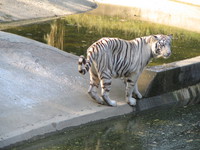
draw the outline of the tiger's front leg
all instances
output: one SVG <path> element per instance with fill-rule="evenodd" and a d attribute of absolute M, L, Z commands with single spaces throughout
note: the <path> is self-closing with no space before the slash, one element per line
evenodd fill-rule
<path fill-rule="evenodd" d="M 136 99 L 132 97 L 132 94 L 134 89 L 135 83 L 130 79 L 128 79 L 126 85 L 126 100 L 129 105 L 134 106 L 136 105 Z"/>
<path fill-rule="evenodd" d="M 126 84 L 126 100 L 129 105 L 134 106 L 136 105 L 136 99 L 132 97 L 132 93 L 134 92 L 138 97 L 142 97 L 142 96 L 137 89 L 137 82 L 139 75 L 140 74 L 134 74 L 136 73 L 132 74 L 128 79 L 127 77 Z"/>
<path fill-rule="evenodd" d="M 137 82 L 134 87 L 133 94 L 134 95 L 137 97 L 135 98 L 142 99 L 142 95 L 141 94 L 138 90 L 138 87 Z"/>

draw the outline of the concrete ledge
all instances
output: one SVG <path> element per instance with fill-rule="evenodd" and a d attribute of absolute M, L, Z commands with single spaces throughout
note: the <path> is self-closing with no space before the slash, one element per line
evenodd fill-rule
<path fill-rule="evenodd" d="M 70 119 L 66 119 L 64 118 L 57 120 L 52 120 L 52 123 L 43 124 L 43 126 L 42 127 L 35 125 L 35 128 L 29 131 L 22 133 L 23 131 L 19 134 L 11 137 L 2 141 L 0 146 L 4 146 L 4 149 L 8 149 L 12 147 L 11 143 L 13 146 L 30 139 L 35 140 L 41 137 L 42 136 L 47 135 L 60 131 L 69 127 L 73 127 L 92 122 L 110 118 L 111 117 L 115 117 L 121 115 L 130 114 L 128 113 L 138 112 L 150 109 L 169 106 L 183 106 L 193 104 L 199 104 L 200 102 L 200 82 L 199 84 L 191 86 L 187 88 L 181 89 L 176 91 L 153 97 L 149 98 L 146 98 L 138 101 L 136 108 L 133 107 L 133 108 L 128 105 L 124 103 L 120 103 L 120 105 L 119 106 L 115 108 L 111 107 L 97 112 L 84 115 Z"/>
<path fill-rule="evenodd" d="M 163 94 L 164 93 L 170 92 L 187 87 L 193 85 L 200 83 L 200 56 L 197 57 L 181 61 L 171 63 L 164 65 L 151 67 L 147 68 L 141 76 L 139 81 L 138 84 L 142 93 L 144 97 L 150 97 Z"/>

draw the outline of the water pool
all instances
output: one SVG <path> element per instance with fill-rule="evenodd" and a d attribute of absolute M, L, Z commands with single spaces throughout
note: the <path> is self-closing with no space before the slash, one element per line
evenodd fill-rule
<path fill-rule="evenodd" d="M 150 65 L 157 65 L 185 59 L 193 57 L 200 55 L 200 33 L 193 32 L 169 26 L 157 24 L 141 20 L 137 15 L 134 17 L 130 17 L 129 11 L 125 8 L 121 6 L 108 6 L 102 3 L 97 9 L 92 11 L 88 13 L 72 15 L 59 19 L 46 22 L 38 23 L 24 26 L 16 27 L 9 29 L 4 30 L 4 31 L 12 33 L 33 39 L 53 46 L 65 51 L 78 55 L 86 54 L 86 50 L 92 43 L 96 41 L 102 37 L 117 37 L 129 40 L 137 37 L 149 35 L 154 34 L 174 34 L 172 49 L 173 55 L 168 59 L 158 59 L 153 61 Z M 112 13 L 109 13 L 111 9 L 112 7 Z M 113 14 L 114 10 L 116 12 Z"/>

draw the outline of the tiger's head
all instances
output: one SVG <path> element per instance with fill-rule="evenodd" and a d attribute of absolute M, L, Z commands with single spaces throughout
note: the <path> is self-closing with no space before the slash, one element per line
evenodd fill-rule
<path fill-rule="evenodd" d="M 154 35 L 150 36 L 150 40 L 152 53 L 154 58 L 157 58 L 162 57 L 166 59 L 169 58 L 170 54 L 171 56 L 171 47 L 172 35 L 167 35 L 157 34 L 159 35 Z"/>

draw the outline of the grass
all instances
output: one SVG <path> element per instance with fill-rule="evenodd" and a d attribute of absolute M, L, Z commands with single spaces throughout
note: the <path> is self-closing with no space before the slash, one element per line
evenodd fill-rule
<path fill-rule="evenodd" d="M 143 36 L 153 34 L 161 34 L 159 33 L 166 34 L 173 34 L 175 39 L 178 39 L 182 41 L 195 40 L 200 41 L 200 34 L 198 33 L 189 31 L 174 27 L 148 22 L 136 19 L 137 20 L 129 19 L 124 19 L 117 17 L 102 16 L 98 15 L 84 14 L 80 14 L 76 15 L 72 15 L 65 18 L 66 21 L 70 24 L 76 26 L 79 31 L 81 27 L 85 27 L 88 31 L 93 30 L 94 30 L 102 35 L 111 35 L 115 36 L 115 35 L 126 38 L 127 39 L 132 39 L 139 36 Z M 117 33 L 118 31 L 120 34 L 119 36 Z"/>
<path fill-rule="evenodd" d="M 85 54 L 87 47 L 97 40 L 102 37 L 117 37 L 129 40 L 137 37 L 155 34 L 173 34 L 173 47 L 172 45 L 173 54 L 170 59 L 165 60 L 161 59 L 155 60 L 150 65 L 156 65 L 175 61 L 193 57 L 200 55 L 200 33 L 193 32 L 178 28 L 149 22 L 144 21 L 137 19 L 125 19 L 118 16 L 111 16 L 113 17 L 103 15 L 85 14 L 79 14 L 75 15 L 69 16 L 63 19 L 68 23 L 73 26 L 77 29 L 77 34 L 81 35 L 82 40 L 86 41 L 86 47 L 82 47 L 82 54 Z"/>

